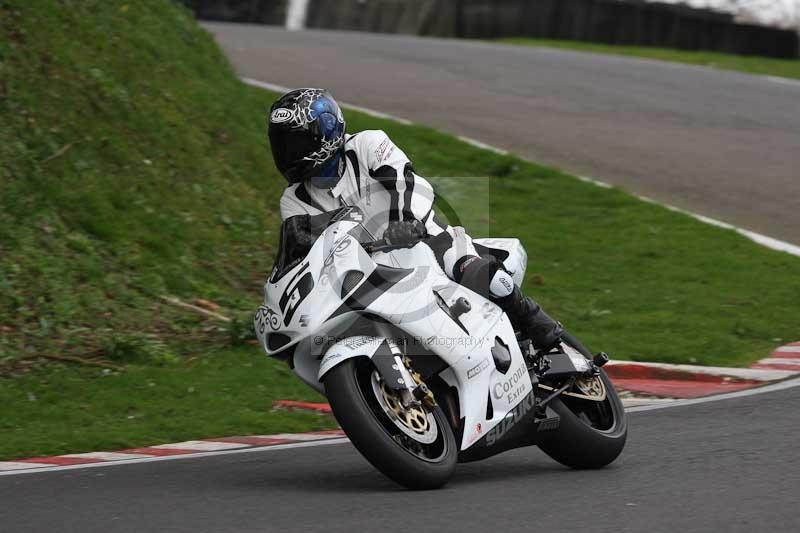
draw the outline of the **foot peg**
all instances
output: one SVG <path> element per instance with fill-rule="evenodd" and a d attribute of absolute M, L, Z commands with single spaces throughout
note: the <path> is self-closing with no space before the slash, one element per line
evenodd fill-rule
<path fill-rule="evenodd" d="M 604 366 L 605 364 L 609 362 L 609 356 L 605 352 L 601 352 L 594 356 L 592 360 L 595 366 L 599 368 Z"/>

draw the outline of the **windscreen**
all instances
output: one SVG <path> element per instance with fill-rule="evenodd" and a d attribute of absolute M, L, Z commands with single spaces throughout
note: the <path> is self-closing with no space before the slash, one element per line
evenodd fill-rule
<path fill-rule="evenodd" d="M 315 215 L 299 215 L 288 218 L 282 223 L 280 233 L 280 243 L 274 269 L 270 281 L 274 283 L 300 262 L 307 255 L 317 238 L 332 224 L 344 220 L 359 222 L 359 226 L 352 229 L 349 233 L 360 242 L 368 242 L 374 240 L 367 230 L 360 224 L 363 219 L 363 214 L 355 207 L 346 207 L 337 210 Z"/>

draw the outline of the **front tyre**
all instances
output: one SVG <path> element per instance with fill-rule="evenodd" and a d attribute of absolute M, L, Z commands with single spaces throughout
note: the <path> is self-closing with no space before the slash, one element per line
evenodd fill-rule
<path fill-rule="evenodd" d="M 431 410 L 423 405 L 409 409 L 404 409 L 392 391 L 386 387 L 370 359 L 366 357 L 357 357 L 348 360 L 331 369 L 324 378 L 326 394 L 335 417 L 353 444 L 370 463 L 392 480 L 410 489 L 434 489 L 443 486 L 453 474 L 456 466 L 458 451 L 454 435 L 443 411 L 438 406 Z"/>
<path fill-rule="evenodd" d="M 606 391 L 606 398 L 600 402 L 565 396 L 554 399 L 549 405 L 560 417 L 560 428 L 539 445 L 546 454 L 563 465 L 578 469 L 592 469 L 601 468 L 613 462 L 623 450 L 627 437 L 627 422 L 623 405 L 606 373 L 601 370 L 600 376 Z M 591 360 L 591 354 L 571 335 L 565 333 L 563 340 Z"/>

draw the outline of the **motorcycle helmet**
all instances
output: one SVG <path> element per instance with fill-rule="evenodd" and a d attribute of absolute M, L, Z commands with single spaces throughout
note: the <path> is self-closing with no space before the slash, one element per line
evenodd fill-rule
<path fill-rule="evenodd" d="M 345 127 L 345 121 L 340 108 L 330 93 L 323 89 L 305 88 L 291 91 L 280 97 L 270 108 L 268 132 L 273 157 L 277 168 L 290 184 L 310 180 L 313 185 L 321 188 L 334 187 L 342 174 Z"/>

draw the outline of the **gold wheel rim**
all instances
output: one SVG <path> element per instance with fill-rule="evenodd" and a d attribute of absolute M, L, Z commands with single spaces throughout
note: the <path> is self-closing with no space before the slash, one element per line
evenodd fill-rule
<path fill-rule="evenodd" d="M 427 432 L 430 426 L 427 414 L 421 406 L 412 406 L 405 409 L 395 391 L 388 389 L 382 380 L 380 386 L 383 397 L 386 403 L 398 421 L 402 423 L 411 430 L 420 434 Z"/>

